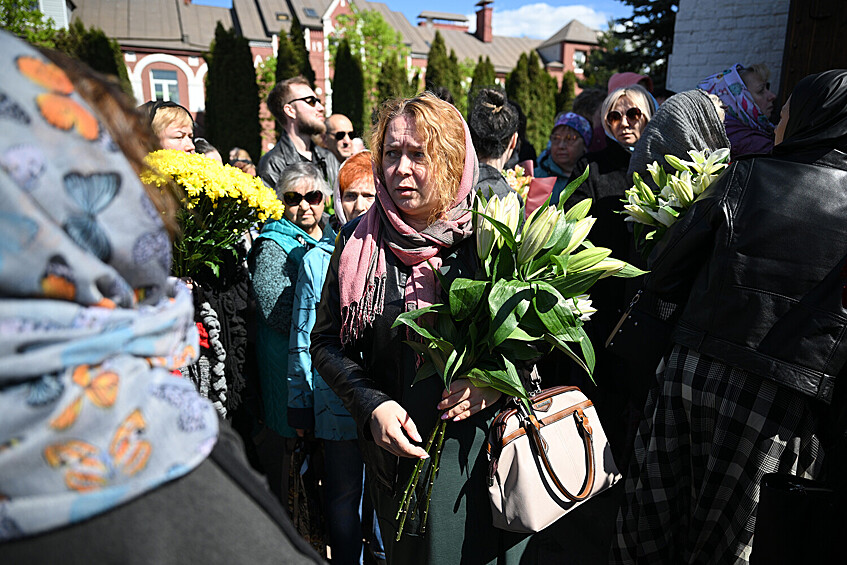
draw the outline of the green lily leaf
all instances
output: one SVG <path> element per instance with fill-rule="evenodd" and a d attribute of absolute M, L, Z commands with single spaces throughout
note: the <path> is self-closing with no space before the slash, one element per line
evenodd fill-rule
<path fill-rule="evenodd" d="M 584 359 L 589 370 L 589 374 L 593 375 L 593 371 L 595 367 L 595 353 L 591 342 L 584 328 L 580 327 L 578 330 L 581 337 L 580 344 Z"/>
<path fill-rule="evenodd" d="M 395 328 L 402 324 L 408 325 L 406 321 L 413 321 L 422 316 L 431 312 L 438 312 L 443 311 L 442 309 L 443 305 L 438 304 L 402 313 L 398 315 L 391 328 Z"/>
<path fill-rule="evenodd" d="M 585 171 L 576 179 L 568 184 L 559 196 L 558 210 L 564 210 L 564 205 L 567 200 L 582 184 L 589 176 L 589 166 L 586 166 Z"/>
<path fill-rule="evenodd" d="M 558 339 L 554 336 L 548 334 L 544 336 L 546 341 L 563 352 L 576 362 L 591 378 L 593 383 L 594 381 L 592 371 L 580 357 L 573 352 L 566 342 Z"/>
<path fill-rule="evenodd" d="M 415 377 L 412 383 L 412 386 L 421 381 L 428 379 L 437 374 L 437 370 L 431 360 L 426 360 L 418 369 L 416 373 Z"/>
<path fill-rule="evenodd" d="M 532 301 L 534 310 L 544 324 L 550 334 L 557 336 L 569 335 L 569 330 L 578 326 L 576 319 L 563 296 L 551 285 L 545 282 L 538 282 L 535 291 Z"/>
<path fill-rule="evenodd" d="M 550 281 L 550 283 L 564 298 L 571 298 L 585 293 L 601 276 L 603 272 L 595 271 L 570 273 L 563 277 Z"/>
<path fill-rule="evenodd" d="M 403 343 L 409 346 L 416 353 L 422 356 L 425 356 L 429 348 L 428 345 L 420 342 L 409 340 L 404 340 Z"/>
<path fill-rule="evenodd" d="M 492 284 L 496 283 L 498 280 L 511 279 L 515 276 L 516 269 L 515 254 L 507 248 L 502 248 L 492 253 L 492 256 L 496 256 L 493 267 L 491 270 L 491 280 Z"/>
<path fill-rule="evenodd" d="M 463 278 L 457 278 L 453 282 L 450 288 L 449 297 L 451 316 L 457 321 L 461 321 L 469 317 L 477 307 L 487 288 L 488 281 L 482 281 Z"/>
<path fill-rule="evenodd" d="M 494 348 L 510 336 L 529 307 L 532 292 L 530 284 L 519 281 L 500 279 L 494 286 L 489 295 L 489 310 L 492 322 L 490 327 L 493 332 L 490 342 L 490 347 Z"/>
<path fill-rule="evenodd" d="M 553 272 L 554 276 L 559 277 L 563 276 L 567 273 L 570 255 L 566 254 L 564 255 L 559 255 L 551 257 L 551 261 L 554 266 Z"/>
<path fill-rule="evenodd" d="M 510 335 L 507 340 L 507 341 L 511 340 L 523 342 L 532 342 L 541 339 L 541 334 L 534 336 L 529 333 L 519 325 Z"/>
<path fill-rule="evenodd" d="M 496 349 L 508 358 L 523 361 L 529 361 L 538 358 L 540 354 L 537 348 L 530 343 L 522 341 L 507 339 Z"/>
<path fill-rule="evenodd" d="M 621 270 L 614 274 L 613 276 L 621 278 L 632 278 L 643 275 L 648 273 L 650 271 L 645 271 L 638 268 L 628 263 L 627 263 L 625 267 Z"/>

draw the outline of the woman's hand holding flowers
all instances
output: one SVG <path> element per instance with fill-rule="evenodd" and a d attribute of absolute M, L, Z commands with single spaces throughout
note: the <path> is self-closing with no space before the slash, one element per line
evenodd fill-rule
<path fill-rule="evenodd" d="M 474 385 L 467 379 L 458 379 L 452 382 L 449 389 L 445 389 L 442 395 L 442 400 L 437 407 L 444 412 L 441 417 L 444 420 L 451 419 L 455 421 L 461 421 L 494 404 L 503 394 L 492 387 L 478 387 Z"/>

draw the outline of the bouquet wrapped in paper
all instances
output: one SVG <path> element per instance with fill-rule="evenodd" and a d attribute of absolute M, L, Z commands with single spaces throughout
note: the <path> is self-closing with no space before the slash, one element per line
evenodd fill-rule
<path fill-rule="evenodd" d="M 476 245 L 479 262 L 474 278 L 440 279 L 447 302 L 401 314 L 393 325 L 405 324 L 419 339 L 406 342 L 422 359 L 414 382 L 437 375 L 448 389 L 456 378 L 467 378 L 476 386 L 493 388 L 529 405 L 529 393 L 520 377 L 515 363 L 530 362 L 553 348 L 562 350 L 589 374 L 593 373 L 595 354 L 583 324 L 594 311 L 588 292 L 597 280 L 610 276 L 633 277 L 644 273 L 625 262 L 611 257 L 611 249 L 593 246 L 587 237 L 596 219 L 588 215 L 592 200 L 586 199 L 565 212 L 562 205 L 584 179 L 586 174 L 565 189 L 557 206 L 543 205 L 522 222 L 525 213 L 515 193 L 511 193 L 504 198 L 478 199 L 474 208 Z M 397 536 L 398 541 L 422 472 L 426 493 L 417 493 L 417 500 L 424 501 L 422 530 L 425 526 L 430 497 L 438 467 L 446 421 L 440 420 L 425 445 L 426 451 L 436 450 L 432 457 L 418 462 L 405 490 L 397 516 L 401 520 Z"/>
<path fill-rule="evenodd" d="M 189 277 L 204 268 L 210 269 L 216 277 L 227 255 L 237 255 L 236 245 L 247 229 L 258 222 L 281 218 L 284 208 L 273 190 L 265 186 L 261 180 L 229 165 L 222 165 L 200 154 L 191 154 L 174 150 L 159 150 L 148 155 L 146 160 L 151 169 L 142 174 L 142 181 L 160 187 L 174 181 L 182 190 L 183 196 L 177 218 L 182 234 L 173 244 L 173 274 L 179 277 Z"/>
<path fill-rule="evenodd" d="M 506 169 L 501 172 L 511 188 L 520 196 L 522 200 L 526 201 L 529 191 L 530 184 L 533 179 L 533 177 L 526 174 L 526 170 L 521 165 L 517 165 L 512 169 Z"/>
<path fill-rule="evenodd" d="M 692 161 L 683 161 L 673 155 L 665 155 L 665 161 L 676 170 L 670 175 L 655 161 L 646 167 L 659 191 L 657 192 L 646 184 L 638 173 L 633 173 L 633 186 L 626 193 L 624 212 L 627 216 L 626 221 L 635 222 L 636 249 L 646 258 L 667 230 L 671 226 L 682 217 L 692 204 L 719 175 L 728 164 L 730 150 L 724 148 L 711 152 L 688 151 Z"/>

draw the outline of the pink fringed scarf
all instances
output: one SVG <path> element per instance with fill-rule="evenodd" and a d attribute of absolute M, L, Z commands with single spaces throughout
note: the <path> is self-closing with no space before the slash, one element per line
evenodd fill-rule
<path fill-rule="evenodd" d="M 341 335 L 342 344 L 356 340 L 365 327 L 372 325 L 374 318 L 382 314 L 385 295 L 386 263 L 386 248 L 406 265 L 412 267 L 412 272 L 405 285 L 405 306 L 407 310 L 422 308 L 436 303 L 440 292 L 440 286 L 432 269 L 441 267 L 440 251 L 454 246 L 472 234 L 472 214 L 468 210 L 472 206 L 473 190 L 478 178 L 478 163 L 467 125 L 463 120 L 466 156 L 458 194 L 444 216 L 420 232 L 406 224 L 379 177 L 375 173 L 377 201 L 362 218 L 340 255 L 339 278 L 342 320 Z"/>

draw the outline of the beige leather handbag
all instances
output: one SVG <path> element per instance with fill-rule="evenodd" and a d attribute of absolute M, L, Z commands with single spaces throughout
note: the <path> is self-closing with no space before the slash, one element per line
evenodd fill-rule
<path fill-rule="evenodd" d="M 615 484 L 621 477 L 612 457 L 609 445 L 592 403 L 577 387 L 561 386 L 543 390 L 531 398 L 531 413 L 519 401 L 499 414 L 491 425 L 488 442 L 489 469 L 488 484 L 494 527 L 510 531 L 530 533 L 542 530 L 587 500 Z"/>

